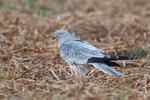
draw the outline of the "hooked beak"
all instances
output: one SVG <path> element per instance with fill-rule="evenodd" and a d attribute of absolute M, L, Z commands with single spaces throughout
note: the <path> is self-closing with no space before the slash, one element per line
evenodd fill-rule
<path fill-rule="evenodd" d="M 57 38 L 53 37 L 52 37 L 53 40 Z"/>

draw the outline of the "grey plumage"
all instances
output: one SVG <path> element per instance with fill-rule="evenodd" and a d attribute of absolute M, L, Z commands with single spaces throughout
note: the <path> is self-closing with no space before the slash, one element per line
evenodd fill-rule
<path fill-rule="evenodd" d="M 72 36 L 70 33 L 65 30 L 59 30 L 54 33 L 53 38 L 55 38 L 57 40 L 58 46 L 60 53 L 61 56 L 69 65 L 72 73 L 76 75 L 87 75 L 85 74 L 89 71 L 89 67 L 86 65 L 88 64 L 92 65 L 99 69 L 105 73 L 111 75 L 117 76 L 121 76 L 124 75 L 120 73 L 111 68 L 110 66 L 120 66 L 117 63 L 113 62 L 110 61 L 113 60 L 125 60 L 132 59 L 131 57 L 125 56 L 120 56 L 110 55 L 104 54 L 104 52 L 91 45 L 87 42 L 83 41 L 81 41 Z"/>

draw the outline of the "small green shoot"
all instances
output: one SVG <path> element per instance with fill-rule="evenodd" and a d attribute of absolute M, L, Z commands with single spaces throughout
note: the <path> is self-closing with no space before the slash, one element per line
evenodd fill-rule
<path fill-rule="evenodd" d="M 134 47 L 130 49 L 130 55 L 134 57 L 135 58 L 141 58 L 145 56 L 146 54 L 146 52 L 141 48 L 137 46 L 134 46 Z"/>

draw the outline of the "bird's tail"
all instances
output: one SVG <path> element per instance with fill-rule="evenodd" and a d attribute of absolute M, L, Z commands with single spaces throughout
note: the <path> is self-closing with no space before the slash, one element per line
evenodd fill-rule
<path fill-rule="evenodd" d="M 92 65 L 105 73 L 109 75 L 118 76 L 119 77 L 124 75 L 116 71 L 107 65 L 102 63 L 91 63 Z"/>

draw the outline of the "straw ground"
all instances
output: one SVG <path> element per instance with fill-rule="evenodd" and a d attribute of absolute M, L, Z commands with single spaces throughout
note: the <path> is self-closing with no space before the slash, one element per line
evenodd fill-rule
<path fill-rule="evenodd" d="M 0 0 L 0 99 L 3 100 L 41 100 L 71 100 L 77 100 L 81 99 L 88 100 L 148 100 L 150 99 L 150 32 L 150 0 L 76 0 Z M 117 71 L 121 72 L 125 75 L 119 78 L 117 77 L 109 76 L 93 67 L 87 76 L 80 78 L 76 78 L 71 75 L 68 65 L 60 58 L 56 43 L 56 41 L 51 40 L 52 33 L 57 30 L 62 28 L 67 29 L 74 35 L 80 39 L 85 40 L 98 48 L 102 49 L 107 53 L 121 55 L 131 55 L 138 59 L 130 61 L 117 61 L 121 66 L 120 68 L 116 67 Z"/>

